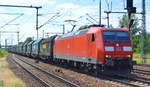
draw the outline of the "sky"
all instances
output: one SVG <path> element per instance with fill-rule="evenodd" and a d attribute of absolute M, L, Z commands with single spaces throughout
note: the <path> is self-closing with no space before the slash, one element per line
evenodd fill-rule
<path fill-rule="evenodd" d="M 74 32 L 76 29 L 77 31 L 80 26 L 94 24 L 98 24 L 99 18 L 99 0 L 0 0 L 0 5 L 10 5 L 31 6 L 42 6 L 42 7 L 39 11 L 39 27 L 45 23 L 47 23 L 39 29 L 39 38 L 43 38 L 43 31 L 44 33 L 44 37 L 50 36 L 55 34 L 45 34 L 48 33 L 62 33 L 63 29 L 63 25 L 65 25 L 65 33 L 66 33 L 72 30 L 72 25 L 76 25 Z M 19 42 L 23 41 L 28 37 L 32 37 L 33 39 L 37 39 L 36 26 L 36 9 L 34 8 L 16 8 L 4 7 L 0 7 L 0 19 L 1 17 L 0 24 L 0 31 L 19 31 Z M 125 1 L 127 0 L 101 0 L 102 2 L 102 24 L 107 25 L 106 15 L 103 11 L 115 11 L 113 12 L 120 11 L 127 11 L 123 8 L 125 8 Z M 8 45 L 13 45 L 17 44 L 17 33 L 1 33 L 1 39 L 0 37 L 1 44 L 5 45 L 6 40 Z M 120 20 L 123 14 L 110 14 L 110 24 L 114 27 L 119 27 L 118 21 Z M 149 33 L 150 31 L 150 25 L 147 23 L 150 23 L 150 12 L 150 0 L 146 0 L 146 29 Z M 137 8 L 137 12 L 141 12 L 142 2 L 142 0 L 134 0 L 134 6 Z M 141 19 L 141 15 L 137 15 L 138 18 Z M 66 20 L 74 20 L 70 22 Z M 13 23 L 9 21 L 14 20 Z M 15 20 L 13 19 L 18 18 Z M 49 21 L 49 22 L 46 21 L 50 20 Z M 141 21 L 138 22 L 141 23 Z"/>

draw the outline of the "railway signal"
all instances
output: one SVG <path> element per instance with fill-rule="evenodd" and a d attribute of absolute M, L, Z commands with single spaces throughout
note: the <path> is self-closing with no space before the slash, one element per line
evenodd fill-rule
<path fill-rule="evenodd" d="M 141 48 L 142 46 L 141 52 L 143 60 L 144 59 L 143 63 L 146 63 L 146 48 L 145 50 L 146 46 L 146 42 L 145 44 L 146 40 L 146 19 L 145 15 L 146 17 L 145 13 L 146 15 L 145 4 L 145 0 L 142 0 L 142 39 L 141 44 L 142 42 Z M 133 0 L 127 0 L 127 8 L 128 12 L 129 24 L 129 28 L 130 30 L 131 24 L 133 21 L 131 18 L 131 14 L 134 13 L 136 13 L 136 7 L 133 7 Z"/>
<path fill-rule="evenodd" d="M 128 21 L 129 25 L 128 23 L 129 31 L 132 25 L 134 20 L 132 19 L 131 18 L 132 13 L 136 13 L 136 7 L 133 7 L 133 0 L 127 0 L 127 7 L 126 8 L 128 12 L 128 19 L 129 23 Z"/>
<path fill-rule="evenodd" d="M 129 8 L 133 7 L 133 0 L 127 0 L 127 8 Z"/>

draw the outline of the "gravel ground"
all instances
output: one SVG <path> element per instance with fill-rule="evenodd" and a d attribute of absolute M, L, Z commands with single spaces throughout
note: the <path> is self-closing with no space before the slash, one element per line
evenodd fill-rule
<path fill-rule="evenodd" d="M 135 69 L 143 70 L 148 71 L 150 71 L 150 67 L 141 66 L 135 65 L 134 68 Z M 138 77 L 148 78 L 149 80 L 150 76 L 150 75 L 142 74 L 138 73 L 134 73 L 132 74 Z"/>
<path fill-rule="evenodd" d="M 137 69 L 143 70 L 150 71 L 150 67 L 141 66 L 137 65 L 134 65 L 134 68 Z"/>
<path fill-rule="evenodd" d="M 7 62 L 10 64 L 8 66 L 18 78 L 21 78 L 25 83 L 27 87 L 43 87 L 42 84 L 39 83 L 39 81 L 35 80 L 31 75 L 24 70 L 18 65 L 17 65 L 12 61 L 11 60 L 12 56 L 8 55 L 10 56 L 7 56 Z"/>
<path fill-rule="evenodd" d="M 95 77 L 80 73 L 67 69 L 66 69 L 56 66 L 50 64 L 42 63 L 44 62 L 35 63 L 35 60 L 29 58 L 21 57 L 23 56 L 18 56 L 16 55 L 15 57 L 24 59 L 25 60 L 33 64 L 35 64 L 39 66 L 45 70 L 51 72 L 60 76 L 66 79 L 75 83 L 76 84 L 80 85 L 82 87 L 123 87 L 123 85 L 110 81 L 101 79 Z"/>

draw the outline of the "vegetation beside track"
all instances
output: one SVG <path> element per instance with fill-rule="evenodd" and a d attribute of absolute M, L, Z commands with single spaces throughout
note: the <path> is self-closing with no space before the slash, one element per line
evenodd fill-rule
<path fill-rule="evenodd" d="M 144 61 L 141 56 L 141 54 L 133 54 L 133 61 L 134 59 L 137 63 L 138 64 L 150 64 L 150 54 L 147 55 L 146 63 L 144 63 Z"/>
<path fill-rule="evenodd" d="M 0 50 L 0 58 L 1 58 L 8 55 L 8 52 L 6 51 Z"/>
<path fill-rule="evenodd" d="M 2 56 L 6 56 L 8 53 L 5 51 L 0 51 L 0 56 L 1 54 L 0 61 L 0 87 L 26 87 L 24 83 L 14 75 L 14 73 L 9 69 L 8 64 L 6 61 L 6 58 Z"/>

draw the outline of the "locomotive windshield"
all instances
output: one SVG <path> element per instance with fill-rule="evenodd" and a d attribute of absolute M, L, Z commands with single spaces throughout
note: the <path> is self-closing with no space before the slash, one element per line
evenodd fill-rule
<path fill-rule="evenodd" d="M 120 31 L 104 31 L 103 34 L 105 43 L 106 42 L 130 42 L 129 32 L 128 34 L 128 32 Z"/>

